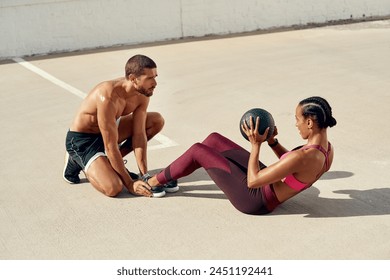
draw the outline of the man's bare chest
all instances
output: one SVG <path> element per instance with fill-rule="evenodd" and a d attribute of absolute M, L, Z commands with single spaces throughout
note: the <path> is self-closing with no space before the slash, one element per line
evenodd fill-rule
<path fill-rule="evenodd" d="M 136 102 L 131 102 L 128 100 L 121 100 L 117 105 L 117 110 L 116 117 L 118 118 L 122 116 L 128 115 L 134 112 L 138 105 Z"/>

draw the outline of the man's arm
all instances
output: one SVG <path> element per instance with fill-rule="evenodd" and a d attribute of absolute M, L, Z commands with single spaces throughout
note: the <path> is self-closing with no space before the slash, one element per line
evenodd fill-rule
<path fill-rule="evenodd" d="M 118 146 L 118 131 L 116 123 L 116 109 L 114 101 L 110 95 L 105 92 L 99 92 L 97 98 L 97 116 L 99 128 L 101 132 L 103 138 L 105 149 L 106 154 L 110 163 L 112 167 L 117 173 L 120 176 L 123 183 L 127 189 L 132 188 L 133 182 L 126 169 Z"/>
<path fill-rule="evenodd" d="M 141 104 L 133 113 L 133 135 L 132 140 L 133 148 L 136 160 L 139 170 L 142 176 L 148 172 L 147 161 L 147 145 L 146 124 L 146 120 L 147 114 L 146 110 L 149 102 L 141 103 Z"/>

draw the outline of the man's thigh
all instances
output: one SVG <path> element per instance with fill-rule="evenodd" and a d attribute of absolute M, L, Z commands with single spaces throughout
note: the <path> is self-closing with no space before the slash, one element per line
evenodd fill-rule
<path fill-rule="evenodd" d="M 118 127 L 118 143 L 121 143 L 132 136 L 133 134 L 133 115 L 131 114 L 129 115 L 128 115 L 120 117 Z"/>
<path fill-rule="evenodd" d="M 118 128 L 118 143 L 121 143 L 132 136 L 133 134 L 133 116 L 131 113 L 130 115 L 122 116 L 119 121 Z M 163 120 L 162 117 L 159 113 L 155 112 L 147 112 L 146 122 L 145 126 L 147 130 L 153 127 L 154 126 L 158 126 L 162 122 L 163 124 Z"/>
<path fill-rule="evenodd" d="M 91 184 L 97 189 L 102 192 L 105 193 L 115 190 L 121 191 L 123 184 L 119 176 L 112 167 L 107 157 L 105 156 L 101 156 L 94 160 L 89 167 L 86 173 L 86 175 Z"/>

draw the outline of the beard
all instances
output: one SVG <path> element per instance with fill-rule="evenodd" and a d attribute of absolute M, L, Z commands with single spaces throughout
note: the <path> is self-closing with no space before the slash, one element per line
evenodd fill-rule
<path fill-rule="evenodd" d="M 137 89 L 138 92 L 143 95 L 147 97 L 151 97 L 153 95 L 154 87 L 148 89 L 142 88 Z"/>

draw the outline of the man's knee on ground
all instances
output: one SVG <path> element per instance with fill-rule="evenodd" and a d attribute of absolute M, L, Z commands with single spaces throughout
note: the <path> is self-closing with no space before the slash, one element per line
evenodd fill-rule
<path fill-rule="evenodd" d="M 106 182 L 104 186 L 102 186 L 102 193 L 106 195 L 106 196 L 113 197 L 117 196 L 122 190 L 123 189 L 123 185 L 121 180 L 117 180 L 119 181 Z"/>

